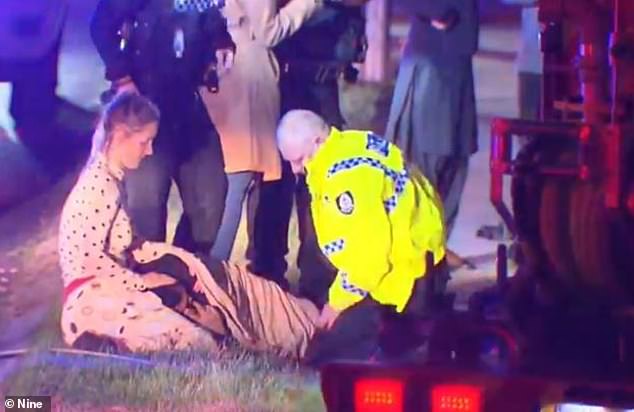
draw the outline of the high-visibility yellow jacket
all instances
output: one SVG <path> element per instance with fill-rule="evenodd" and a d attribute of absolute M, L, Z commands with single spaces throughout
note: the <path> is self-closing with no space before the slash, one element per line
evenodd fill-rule
<path fill-rule="evenodd" d="M 312 198 L 311 208 L 319 244 L 324 253 L 339 271 L 330 289 L 328 303 L 335 309 L 344 310 L 369 295 L 381 304 L 394 305 L 400 313 L 410 299 L 415 281 L 426 273 L 426 252 L 433 252 L 435 264 L 445 256 L 445 238 L 441 202 L 432 186 L 419 172 L 407 169 L 400 149 L 369 131 L 342 131 L 332 128 L 330 135 L 306 166 L 307 182 Z"/>

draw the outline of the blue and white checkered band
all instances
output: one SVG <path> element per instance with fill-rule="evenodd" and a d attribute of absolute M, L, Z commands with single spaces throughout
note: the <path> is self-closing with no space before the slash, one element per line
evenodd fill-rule
<path fill-rule="evenodd" d="M 388 156 L 390 143 L 386 140 L 379 136 L 373 133 L 368 133 L 367 140 L 366 149 L 374 151 L 379 154 L 386 157 Z"/>
<path fill-rule="evenodd" d="M 351 284 L 348 280 L 347 278 L 347 274 L 343 272 L 340 273 L 341 278 L 341 282 L 342 288 L 348 292 L 365 298 L 368 294 L 368 292 Z"/>
<path fill-rule="evenodd" d="M 407 171 L 402 171 L 396 178 L 394 183 L 395 187 L 394 194 L 387 199 L 384 203 L 386 209 L 388 213 L 391 213 L 397 205 L 398 199 L 403 193 L 406 185 L 409 180 L 409 177 Z"/>
<path fill-rule="evenodd" d="M 328 257 L 335 253 L 339 252 L 343 250 L 345 246 L 345 240 L 343 239 L 338 239 L 328 243 L 322 247 L 322 251 L 326 257 Z"/>
<path fill-rule="evenodd" d="M 400 197 L 403 193 L 406 185 L 409 180 L 409 173 L 405 170 L 398 172 L 387 167 L 378 160 L 370 157 L 356 157 L 354 158 L 347 159 L 336 163 L 328 169 L 327 175 L 328 179 L 337 173 L 347 170 L 353 169 L 360 166 L 365 165 L 376 168 L 381 170 L 394 181 L 395 190 L 393 195 L 388 198 L 384 203 L 387 212 L 389 213 L 393 211 L 397 204 Z"/>
<path fill-rule="evenodd" d="M 224 4 L 224 0 L 174 0 L 174 10 L 178 12 L 197 12 L 201 13 L 206 11 L 212 8 L 221 8 Z"/>

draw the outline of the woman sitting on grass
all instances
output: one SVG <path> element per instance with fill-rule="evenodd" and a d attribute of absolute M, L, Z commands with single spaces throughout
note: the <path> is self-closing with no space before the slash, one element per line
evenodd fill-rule
<path fill-rule="evenodd" d="M 122 184 L 126 171 L 137 168 L 145 157 L 152 155 L 152 144 L 158 128 L 159 112 L 155 105 L 146 98 L 133 93 L 124 93 L 117 96 L 104 111 L 100 127 L 93 137 L 92 154 L 64 206 L 59 235 L 59 253 L 64 286 L 64 293 L 61 326 L 65 343 L 78 346 L 92 339 L 105 340 L 124 351 L 141 352 L 193 348 L 219 351 L 219 335 L 230 335 L 244 346 L 302 358 L 314 333 L 319 311 L 311 304 L 284 292 L 276 284 L 250 274 L 239 267 L 197 256 L 168 244 L 143 241 L 135 237 L 126 209 L 125 193 Z M 174 300 L 174 288 L 179 289 Z"/>

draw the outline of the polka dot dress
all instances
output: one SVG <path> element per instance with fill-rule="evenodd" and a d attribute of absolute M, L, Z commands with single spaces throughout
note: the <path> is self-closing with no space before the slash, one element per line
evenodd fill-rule
<path fill-rule="evenodd" d="M 110 170 L 103 159 L 98 158 L 83 172 L 68 198 L 62 213 L 59 235 L 59 254 L 63 277 L 64 285 L 68 286 L 72 281 L 90 276 L 111 278 L 128 288 L 139 290 L 143 288 L 140 277 L 129 270 L 123 265 L 124 259 L 123 253 L 132 242 L 132 234 L 129 219 L 120 203 L 119 185 L 122 177 L 122 173 Z"/>
<path fill-rule="evenodd" d="M 85 332 L 114 339 L 132 351 L 145 351 L 186 348 L 194 346 L 217 348 L 216 343 L 208 333 L 169 308 L 165 307 L 156 294 L 146 291 L 141 276 L 126 268 L 126 256 L 134 238 L 129 218 L 122 203 L 122 186 L 123 172 L 110 167 L 104 156 L 97 156 L 85 168 L 67 199 L 62 212 L 59 234 L 59 257 L 65 291 L 64 305 L 61 322 L 64 339 L 70 345 Z"/>

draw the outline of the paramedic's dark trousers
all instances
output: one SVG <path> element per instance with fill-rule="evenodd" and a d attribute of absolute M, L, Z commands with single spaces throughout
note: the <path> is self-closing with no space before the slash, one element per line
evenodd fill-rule
<path fill-rule="evenodd" d="M 208 254 L 217 234 L 223 213 L 227 183 L 219 137 L 198 95 L 194 92 L 187 93 L 181 86 L 173 86 L 153 98 L 161 111 L 161 119 L 158 133 L 154 143 L 154 154 L 145 159 L 138 170 L 129 173 L 126 183 L 128 211 L 136 234 L 150 241 L 166 241 L 166 231 L 168 199 L 172 178 L 176 183 L 183 206 L 183 214 L 177 226 L 174 241 L 175 245 L 195 253 Z"/>
<path fill-rule="evenodd" d="M 444 260 L 415 283 L 412 296 L 402 313 L 397 313 L 393 307 L 381 305 L 369 296 L 343 312 L 330 330 L 315 337 L 307 356 L 306 362 L 315 366 L 334 360 L 367 360 L 378 355 L 385 359 L 396 359 L 407 354 L 424 343 L 426 338 L 419 334 L 417 327 L 419 322 L 444 309 L 446 296 L 445 291 L 449 276 Z"/>

